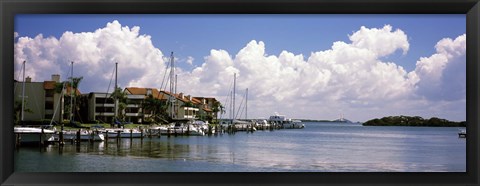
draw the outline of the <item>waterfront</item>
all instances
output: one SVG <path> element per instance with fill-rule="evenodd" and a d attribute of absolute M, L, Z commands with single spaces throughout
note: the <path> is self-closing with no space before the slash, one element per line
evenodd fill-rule
<path fill-rule="evenodd" d="M 113 138 L 107 142 L 97 142 L 92 145 L 86 142 L 78 146 L 67 143 L 61 152 L 57 145 L 51 145 L 44 149 L 36 147 L 22 147 L 15 152 L 15 172 L 22 172 L 305 172 L 460 172 L 466 172 L 466 139 L 458 137 L 458 131 L 465 128 L 446 127 L 369 127 L 358 124 L 332 123 L 319 123 L 305 122 L 305 129 L 291 129 L 268 131 L 259 131 L 252 133 L 238 132 L 234 135 L 200 136 L 158 137 L 139 139 L 122 139 L 118 144 Z"/>

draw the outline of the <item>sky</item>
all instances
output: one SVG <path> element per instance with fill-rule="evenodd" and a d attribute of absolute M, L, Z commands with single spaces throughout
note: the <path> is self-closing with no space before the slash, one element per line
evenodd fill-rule
<path fill-rule="evenodd" d="M 126 15 L 24 14 L 15 16 L 15 78 L 19 80 L 22 62 L 27 60 L 26 75 L 37 81 L 51 80 L 51 74 L 60 74 L 63 81 L 70 77 L 71 61 L 75 62 L 73 77 L 84 77 L 79 87 L 81 93 L 113 91 L 112 78 L 115 63 L 118 62 L 118 83 L 120 87 L 145 87 L 169 90 L 164 77 L 169 71 L 168 61 L 172 51 L 175 58 L 177 81 L 177 92 L 200 97 L 216 97 L 227 109 L 232 105 L 228 96 L 232 90 L 233 78 L 236 73 L 236 102 L 237 118 L 245 118 L 245 94 L 248 87 L 248 118 L 267 118 L 277 112 L 290 118 L 335 120 L 342 116 L 353 121 L 361 121 L 393 115 L 421 116 L 425 118 L 438 117 L 456 121 L 466 120 L 466 20 L 464 14 L 434 15 L 230 15 Z M 221 117 L 229 118 L 230 114 L 226 113 Z"/>

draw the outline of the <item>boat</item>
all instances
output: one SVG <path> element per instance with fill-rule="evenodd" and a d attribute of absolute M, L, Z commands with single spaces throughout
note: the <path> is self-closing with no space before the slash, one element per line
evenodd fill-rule
<path fill-rule="evenodd" d="M 90 140 L 97 141 L 104 141 L 105 139 L 105 138 L 101 131 L 97 131 L 85 130 L 81 129 L 80 131 L 71 130 L 67 131 L 63 131 L 63 136 L 64 140 L 77 140 L 77 133 L 80 132 L 80 141 L 92 141 Z M 56 139 L 59 139 L 59 134 L 56 134 L 54 135 Z"/>
<path fill-rule="evenodd" d="M 272 126 L 266 121 L 268 120 L 263 119 L 259 119 L 255 121 L 255 125 L 256 129 L 261 130 L 266 130 L 270 128 Z"/>
<path fill-rule="evenodd" d="M 251 131 L 256 131 L 256 126 L 255 128 L 254 123 L 246 121 L 239 120 L 235 120 L 234 119 L 233 124 L 235 127 L 236 131 L 248 131 L 253 132 Z"/>
<path fill-rule="evenodd" d="M 466 130 L 460 130 L 458 133 L 458 137 L 461 138 L 466 138 L 467 135 Z"/>
<path fill-rule="evenodd" d="M 105 129 L 102 131 L 104 134 L 104 136 L 106 136 L 109 138 L 140 138 L 144 136 L 143 130 L 139 129 L 129 129 L 117 128 L 113 128 L 111 129 Z M 121 136 L 118 136 L 119 135 Z"/>
<path fill-rule="evenodd" d="M 205 134 L 205 132 L 196 126 L 191 122 L 186 122 L 188 123 L 174 123 L 176 124 L 172 127 L 174 128 L 170 128 L 170 131 L 174 133 L 172 134 L 183 135 L 200 136 L 204 136 Z"/>
<path fill-rule="evenodd" d="M 280 114 L 276 113 L 274 115 L 269 117 L 269 123 L 279 128 L 286 129 L 301 129 L 305 127 L 299 120 L 294 120 L 287 118 L 283 115 L 278 115 Z"/>
<path fill-rule="evenodd" d="M 53 130 L 41 128 L 29 127 L 14 127 L 14 132 L 18 139 L 20 143 L 38 143 L 42 141 L 54 141 L 55 139 L 54 137 L 55 131 Z"/>
<path fill-rule="evenodd" d="M 55 134 L 55 130 L 46 129 L 44 128 L 23 126 L 21 127 L 14 127 L 14 134 L 16 135 L 18 144 L 19 143 L 36 143 L 47 141 L 52 141 L 54 140 L 53 135 Z M 23 124 L 24 120 L 25 102 L 25 68 L 26 60 L 25 62 L 24 60 L 22 69 L 23 69 L 22 95 L 21 117 L 21 123 Z"/>

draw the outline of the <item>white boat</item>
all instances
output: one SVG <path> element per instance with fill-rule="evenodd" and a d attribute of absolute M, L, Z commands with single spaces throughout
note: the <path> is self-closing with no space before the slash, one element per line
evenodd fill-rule
<path fill-rule="evenodd" d="M 171 134 L 184 135 L 201 136 L 205 135 L 205 133 L 204 131 L 199 129 L 198 127 L 194 125 L 190 122 L 186 123 L 177 123 L 172 127 L 169 128 L 169 132 L 170 130 Z"/>
<path fill-rule="evenodd" d="M 236 130 L 239 131 L 256 131 L 256 129 L 254 125 L 254 123 L 246 121 L 236 120 L 234 120 L 233 122 L 233 126 L 234 125 Z"/>
<path fill-rule="evenodd" d="M 266 130 L 270 128 L 272 126 L 267 122 L 268 121 L 264 119 L 260 119 L 255 121 L 255 125 L 256 129 L 261 130 Z"/>
<path fill-rule="evenodd" d="M 277 113 L 274 114 L 276 115 L 270 116 L 269 120 L 270 124 L 272 124 L 279 127 L 279 128 L 288 129 L 301 129 L 305 127 L 299 120 L 294 120 L 287 118 L 283 115 L 280 115 Z"/>
<path fill-rule="evenodd" d="M 157 126 L 151 127 L 149 128 L 150 132 L 150 135 L 164 135 L 168 134 L 168 127 L 170 126 L 166 125 L 159 125 L 161 126 Z"/>
<path fill-rule="evenodd" d="M 30 127 L 14 127 L 14 131 L 15 135 L 18 135 L 18 139 L 20 140 L 20 143 L 36 143 L 40 142 L 41 138 L 44 141 L 54 141 L 54 137 L 55 131 L 53 130 L 45 129 Z"/>
<path fill-rule="evenodd" d="M 96 141 L 104 141 L 105 139 L 104 135 L 100 131 L 96 131 L 80 130 L 80 141 L 87 141 L 91 140 Z M 76 140 L 78 131 L 71 130 L 73 131 L 63 131 L 63 136 L 64 140 Z M 55 137 L 58 141 L 59 137 L 59 134 L 55 134 Z"/>
<path fill-rule="evenodd" d="M 152 130 L 156 130 L 162 135 L 174 134 L 174 130 L 173 129 L 175 124 L 171 123 L 171 124 L 159 126 L 160 127 L 156 127 Z"/>
<path fill-rule="evenodd" d="M 216 132 L 214 127 L 209 127 L 209 124 L 207 120 L 206 122 L 199 120 L 194 120 L 196 121 L 192 121 L 194 127 L 195 126 L 198 130 L 203 131 L 204 134 L 208 134 L 210 130 L 211 135 L 212 134 L 216 134 L 214 133 Z"/>
<path fill-rule="evenodd" d="M 140 138 L 144 136 L 144 134 L 142 130 L 136 129 L 129 129 L 115 128 L 113 129 L 105 129 L 102 131 L 104 134 L 104 136 L 108 136 L 108 138 L 117 138 L 120 133 L 119 139 L 120 138 Z"/>
<path fill-rule="evenodd" d="M 188 124 L 187 128 L 188 134 L 188 135 L 193 136 L 203 136 L 205 135 L 205 131 L 201 128 L 198 126 L 196 126 L 192 124 Z"/>
<path fill-rule="evenodd" d="M 466 134 L 466 130 L 462 130 L 458 132 L 458 137 L 461 138 L 466 138 L 467 132 Z"/>
<path fill-rule="evenodd" d="M 16 136 L 19 143 L 39 143 L 41 140 L 46 141 L 52 141 L 54 140 L 53 135 L 56 131 L 43 128 L 29 127 L 14 127 L 14 132 Z M 24 119 L 25 103 L 25 65 L 26 61 L 23 61 L 23 68 L 22 97 L 21 116 L 21 122 L 23 123 Z"/>

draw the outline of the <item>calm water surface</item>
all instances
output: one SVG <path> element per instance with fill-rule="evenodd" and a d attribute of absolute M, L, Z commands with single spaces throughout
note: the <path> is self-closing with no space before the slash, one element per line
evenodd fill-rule
<path fill-rule="evenodd" d="M 86 142 L 78 146 L 67 143 L 61 152 L 57 145 L 51 145 L 42 150 L 37 147 L 22 147 L 15 152 L 15 171 L 20 172 L 266 172 L 380 172 L 466 172 L 466 139 L 457 137 L 460 128 L 452 127 L 384 127 L 362 126 L 358 124 L 324 123 L 305 122 L 306 129 L 297 129 L 266 131 L 258 131 L 254 133 L 239 132 L 234 135 L 225 134 L 216 136 L 166 137 L 167 136 L 139 139 L 124 139 L 118 143 L 113 138 L 107 142 L 97 142 L 92 145 Z"/>

